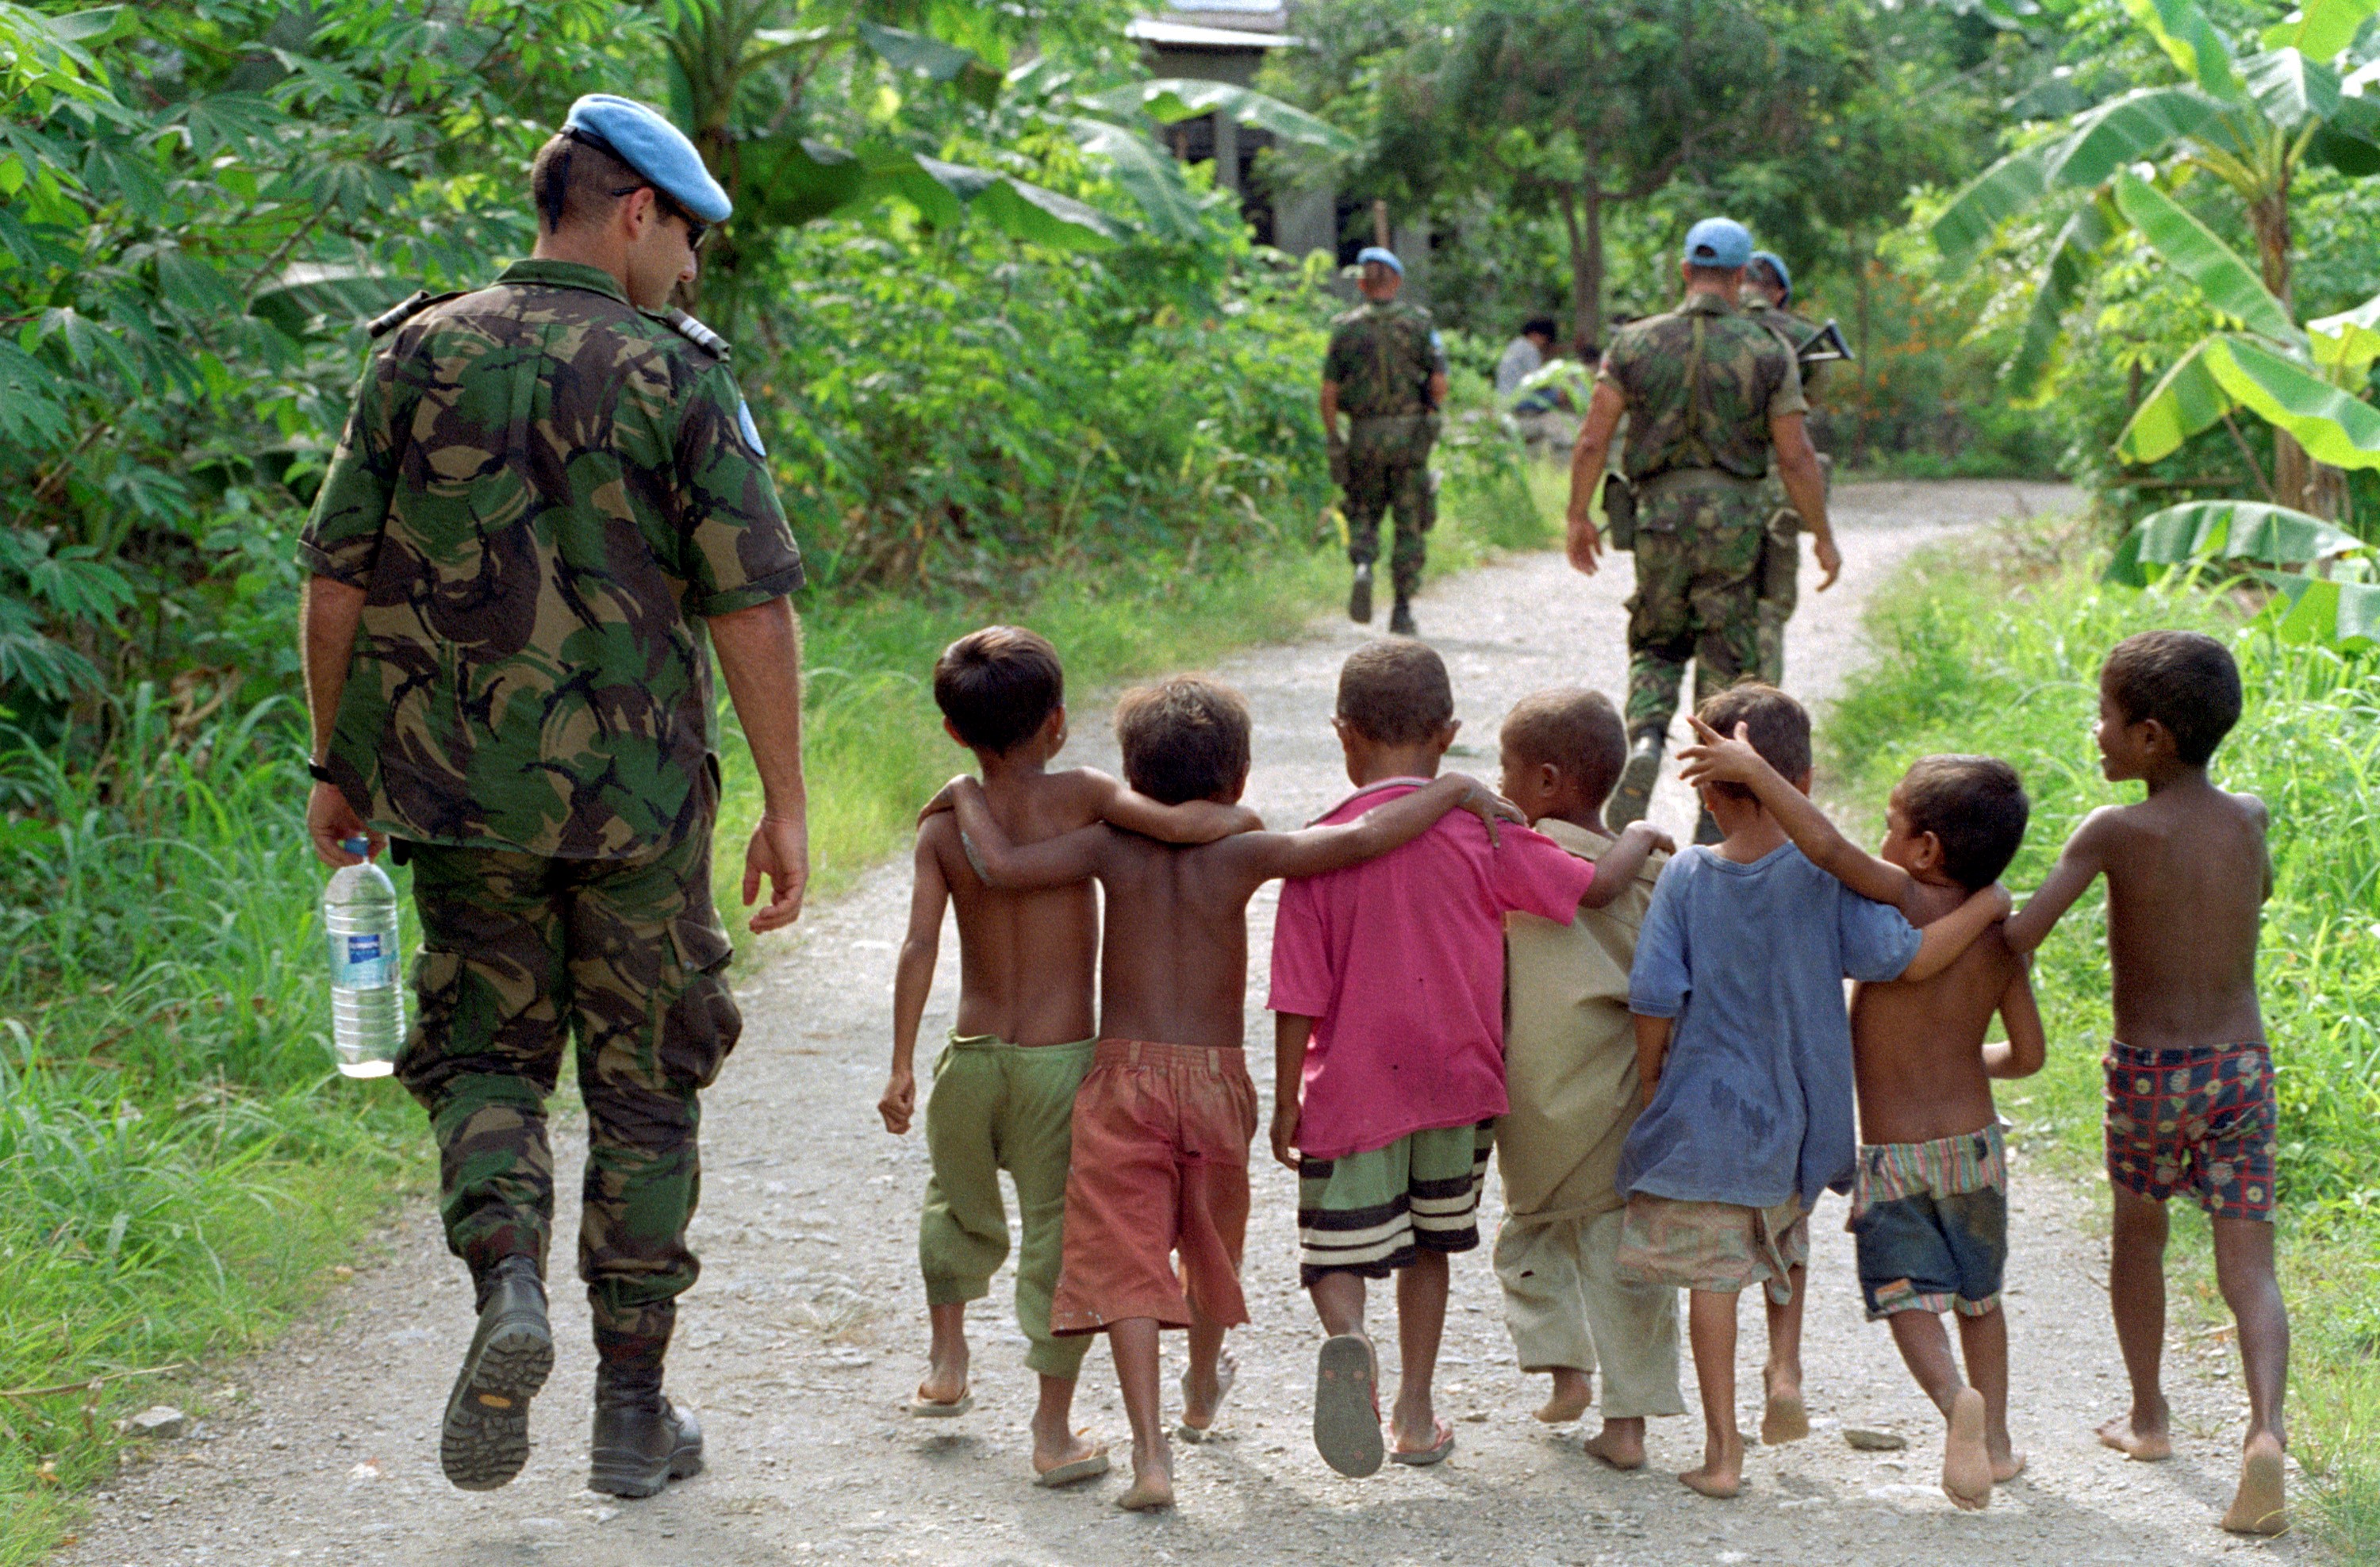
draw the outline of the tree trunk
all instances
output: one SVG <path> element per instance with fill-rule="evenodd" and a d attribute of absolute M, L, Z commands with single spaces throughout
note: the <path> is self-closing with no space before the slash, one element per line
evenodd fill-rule
<path fill-rule="evenodd" d="M 2274 431 L 2273 490 L 2278 504 L 2335 520 L 2343 492 L 2343 476 L 2313 461 L 2293 435 L 2276 425 Z M 2248 214 L 2256 238 L 2261 275 L 2265 287 L 2294 319 L 2292 266 L 2288 175 L 2285 170 L 2274 191 L 2250 205 Z"/>
<path fill-rule="evenodd" d="M 1853 237 L 1853 271 L 1856 283 L 1856 327 L 1858 361 L 1859 413 L 1853 443 L 1852 467 L 1864 468 L 1868 460 L 1868 443 L 1872 411 L 1869 401 L 1872 275 L 1870 260 L 1859 249 L 1856 234 Z"/>
<path fill-rule="evenodd" d="M 1596 318 L 1589 299 L 1589 286 L 1585 260 L 1585 244 L 1576 186 L 1565 184 L 1560 189 L 1560 211 L 1564 223 L 1570 259 L 1574 344 L 1582 346 L 1595 341 L 1593 330 Z"/>
<path fill-rule="evenodd" d="M 1598 182 L 1591 179 L 1585 189 L 1585 315 L 1584 342 L 1599 346 L 1604 320 L 1604 258 L 1601 227 L 1601 208 L 1607 198 Z"/>

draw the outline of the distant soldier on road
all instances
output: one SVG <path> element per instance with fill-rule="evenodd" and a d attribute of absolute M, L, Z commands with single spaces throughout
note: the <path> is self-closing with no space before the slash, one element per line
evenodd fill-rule
<path fill-rule="evenodd" d="M 1786 496 L 1780 465 L 1772 467 L 1764 483 L 1763 504 L 1767 513 L 1768 540 L 1763 553 L 1759 601 L 1760 678 L 1767 684 L 1782 686 L 1785 629 L 1797 605 L 1802 517 Z M 1779 335 L 1797 352 L 1823 329 L 1791 310 L 1792 285 L 1790 271 L 1780 256 L 1767 250 L 1754 250 L 1747 271 L 1742 302 L 1747 312 Z M 1828 371 L 1823 363 L 1799 363 L 1804 401 L 1815 403 Z M 1822 480 L 1830 479 L 1831 458 L 1819 453 Z"/>
<path fill-rule="evenodd" d="M 1425 536 L 1435 522 L 1435 496 L 1427 464 L 1449 383 L 1444 347 L 1427 310 L 1395 300 L 1402 283 L 1402 264 L 1391 251 L 1375 245 L 1359 251 L 1364 304 L 1334 319 L 1321 381 L 1320 409 L 1334 480 L 1343 490 L 1354 578 L 1348 606 L 1351 619 L 1367 625 L 1371 619 L 1373 575 L 1382 514 L 1393 506 L 1396 529 L 1391 565 L 1395 599 L 1389 630 L 1396 635 L 1416 635 L 1409 601 L 1419 587 L 1427 549 Z M 1342 410 L 1350 416 L 1350 431 L 1342 441 L 1337 424 Z"/>
<path fill-rule="evenodd" d="M 427 1111 L 441 1155 L 441 1207 L 450 1247 L 471 1269 L 480 1318 L 441 1426 L 443 1471 L 457 1488 L 492 1490 L 514 1478 L 527 1457 L 528 1409 L 554 1358 L 543 1281 L 554 1205 L 545 1108 L 571 1037 L 589 1134 L 578 1252 L 598 1349 L 590 1488 L 643 1497 L 702 1468 L 702 1433 L 661 1393 L 676 1300 L 698 1272 L 686 1235 L 698 1189 L 698 1099 L 738 1039 L 741 1020 L 724 973 L 732 953 L 710 893 L 710 840 L 720 796 L 710 651 L 714 647 L 764 787 L 764 815 L 746 855 L 745 901 L 772 883 L 755 931 L 792 923 L 808 877 L 797 625 L 787 598 L 805 574 L 722 341 L 666 303 L 730 203 L 685 135 L 643 103 L 595 94 L 579 100 L 530 171 L 540 231 L 533 254 L 479 292 L 407 303 L 371 325 L 377 343 L 299 549 L 309 581 L 301 636 L 313 736 L 309 833 L 326 864 L 357 863 L 342 844 L 362 837 L 410 866 L 422 933 L 416 1021 L 395 1072 Z"/>
<path fill-rule="evenodd" d="M 1793 355 L 1783 340 L 1737 308 L 1752 248 L 1748 232 L 1731 220 L 1710 217 L 1689 230 L 1681 268 L 1687 296 L 1679 310 L 1630 323 L 1606 351 L 1573 458 L 1566 532 L 1570 561 L 1584 574 L 1597 570 L 1601 545 L 1590 509 L 1621 415 L 1629 416 L 1625 475 L 1635 499 L 1635 591 L 1630 601 L 1630 679 L 1625 712 L 1632 749 L 1606 817 L 1615 828 L 1642 818 L 1656 783 L 1686 662 L 1694 660 L 1697 702 L 1758 670 L 1758 575 L 1767 530 L 1761 492 L 1773 448 L 1788 495 L 1810 527 L 1828 588 L 1841 565 L 1827 518 L 1823 483 L 1804 427 L 1805 404 Z"/>

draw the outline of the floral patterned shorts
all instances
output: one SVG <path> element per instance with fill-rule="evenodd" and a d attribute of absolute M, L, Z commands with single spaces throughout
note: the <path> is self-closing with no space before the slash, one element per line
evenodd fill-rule
<path fill-rule="evenodd" d="M 2274 1167 L 2277 1118 L 2273 1070 L 2265 1042 L 2252 1043 L 2147 1051 L 2112 1042 L 2105 1060 L 2107 1104 L 2106 1144 L 2109 1180 L 2123 1189 L 2160 1202 L 2179 1193 L 2191 1195 L 2212 1217 L 2269 1221 L 2275 1209 Z"/>

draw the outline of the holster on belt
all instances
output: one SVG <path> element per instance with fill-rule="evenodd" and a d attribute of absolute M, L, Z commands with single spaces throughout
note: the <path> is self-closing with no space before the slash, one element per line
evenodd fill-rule
<path fill-rule="evenodd" d="M 1633 485 L 1617 469 L 1607 470 L 1603 492 L 1603 504 L 1606 520 L 1606 531 L 1612 548 L 1618 551 L 1633 551 L 1636 533 L 1636 496 Z"/>

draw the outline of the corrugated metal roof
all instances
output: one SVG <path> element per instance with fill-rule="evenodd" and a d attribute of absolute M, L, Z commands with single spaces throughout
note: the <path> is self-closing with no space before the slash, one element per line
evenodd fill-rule
<path fill-rule="evenodd" d="M 1286 34 L 1213 28 L 1137 18 L 1126 26 L 1125 36 L 1136 42 L 1173 47 L 1231 49 L 1269 49 L 1299 45 L 1302 40 Z"/>

